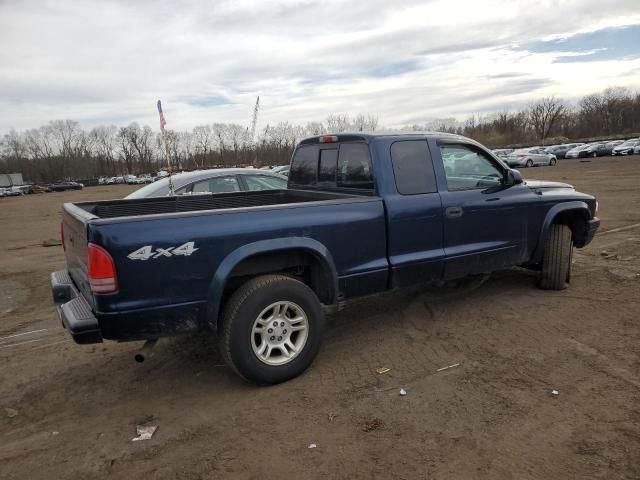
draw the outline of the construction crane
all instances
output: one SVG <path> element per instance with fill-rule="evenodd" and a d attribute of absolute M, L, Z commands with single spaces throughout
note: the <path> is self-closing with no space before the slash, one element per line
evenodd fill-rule
<path fill-rule="evenodd" d="M 259 97 L 258 95 L 254 109 L 250 133 L 251 137 L 252 144 L 255 140 L 255 134 L 256 128 L 259 109 Z"/>
<path fill-rule="evenodd" d="M 257 146 L 255 140 L 255 134 L 256 128 L 259 109 L 259 97 L 258 95 L 254 109 L 251 127 L 250 135 L 250 139 L 252 147 L 254 151 L 254 160 L 253 162 L 254 166 L 257 166 Z"/>

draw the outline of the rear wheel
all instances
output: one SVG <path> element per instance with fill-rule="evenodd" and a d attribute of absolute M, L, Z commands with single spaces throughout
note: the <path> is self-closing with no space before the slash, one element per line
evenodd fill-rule
<path fill-rule="evenodd" d="M 240 287 L 231 297 L 225 307 L 219 332 L 219 346 L 226 363 L 245 379 L 262 384 L 274 384 L 286 381 L 299 375 L 311 364 L 319 349 L 324 331 L 325 320 L 321 305 L 315 293 L 304 283 L 284 275 L 264 275 L 250 280 Z"/>
<path fill-rule="evenodd" d="M 543 289 L 554 290 L 562 290 L 567 288 L 571 275 L 573 249 L 571 229 L 567 225 L 553 224 L 546 241 L 543 255 L 543 259 L 539 282 L 539 287 Z"/>

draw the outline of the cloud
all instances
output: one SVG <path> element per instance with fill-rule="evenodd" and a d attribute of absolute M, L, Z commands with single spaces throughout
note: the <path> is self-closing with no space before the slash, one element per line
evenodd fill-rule
<path fill-rule="evenodd" d="M 103 122 L 157 124 L 156 101 L 161 97 L 170 128 L 182 129 L 213 122 L 250 123 L 256 96 L 262 98 L 258 129 L 282 121 L 298 123 L 324 119 L 329 113 L 370 113 L 379 116 L 381 125 L 395 126 L 414 118 L 463 117 L 494 105 L 522 105 L 541 95 L 576 96 L 605 88 L 613 83 L 634 87 L 640 86 L 638 43 L 630 41 L 640 25 L 637 0 L 618 0 L 615 9 L 603 9 L 600 0 L 533 1 L 517 0 L 456 1 L 440 0 L 419 1 L 275 0 L 268 2 L 241 0 L 203 3 L 195 0 L 159 1 L 106 0 L 98 3 L 75 0 L 5 0 L 0 3 L 0 132 L 35 127 L 57 118 L 75 118 L 88 128 Z M 607 62 L 607 68 L 592 68 L 596 62 Z M 628 72 L 613 79 L 611 71 Z"/>
<path fill-rule="evenodd" d="M 581 33 L 568 37 L 545 41 L 540 41 L 523 45 L 519 48 L 532 53 L 553 53 L 557 55 L 554 62 L 559 63 L 573 63 L 616 60 L 623 59 L 633 59 L 640 58 L 640 25 L 626 25 L 628 26 L 612 27 L 590 32 Z"/>

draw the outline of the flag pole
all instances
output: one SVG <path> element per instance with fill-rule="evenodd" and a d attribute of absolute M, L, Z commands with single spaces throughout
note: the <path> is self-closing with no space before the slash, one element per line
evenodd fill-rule
<path fill-rule="evenodd" d="M 158 100 L 157 107 L 160 119 L 160 128 L 162 137 L 164 142 L 167 159 L 167 168 L 169 188 L 169 195 L 174 196 L 174 188 L 172 178 L 172 167 L 171 162 L 170 151 L 168 141 L 165 130 L 166 121 L 162 109 L 161 102 L 162 101 Z"/>

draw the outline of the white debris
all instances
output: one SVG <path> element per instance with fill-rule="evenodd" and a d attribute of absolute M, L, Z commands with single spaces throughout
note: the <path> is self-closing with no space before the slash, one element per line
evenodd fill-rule
<path fill-rule="evenodd" d="M 308 447 L 308 449 L 312 449 L 317 448 L 317 445 L 315 443 L 311 443 Z"/>
<path fill-rule="evenodd" d="M 399 394 L 401 396 L 406 396 L 407 394 L 406 390 L 405 390 L 402 388 L 401 387 Z"/>
<path fill-rule="evenodd" d="M 557 390 L 552 390 L 551 393 L 552 395 L 557 396 L 559 395 L 559 391 Z"/>
<path fill-rule="evenodd" d="M 158 427 L 156 426 L 137 426 L 136 429 L 137 437 L 135 437 L 130 441 L 138 441 L 147 440 L 151 439 Z"/>
<path fill-rule="evenodd" d="M 7 417 L 12 418 L 17 416 L 18 415 L 18 411 L 12 408 L 5 408 L 5 410 Z"/>
<path fill-rule="evenodd" d="M 437 372 L 439 372 L 452 368 L 458 367 L 461 364 L 457 363 L 455 364 L 454 364 L 437 369 Z"/>

